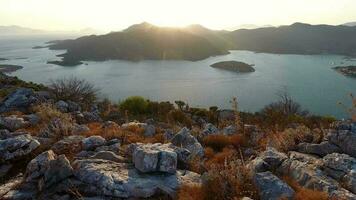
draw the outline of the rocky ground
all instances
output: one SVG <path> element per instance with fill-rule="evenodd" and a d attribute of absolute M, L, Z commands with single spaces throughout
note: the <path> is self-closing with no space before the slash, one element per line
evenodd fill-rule
<path fill-rule="evenodd" d="M 204 122 L 201 129 L 181 127 L 171 127 L 164 123 L 149 119 L 142 122 L 135 121 L 122 123 L 103 120 L 96 106 L 84 111 L 78 103 L 69 101 L 53 101 L 48 91 L 37 91 L 27 88 L 18 88 L 1 100 L 0 107 L 0 199 L 135 199 L 139 198 L 158 199 L 185 199 L 179 196 L 180 187 L 202 187 L 208 179 L 205 173 L 190 167 L 193 161 L 202 166 L 207 161 L 207 151 L 202 141 L 206 137 L 217 135 L 230 136 L 248 134 L 251 140 L 260 140 L 267 135 L 254 125 L 244 125 L 249 131 L 244 133 L 233 125 L 228 125 L 223 128 L 217 128 L 214 124 Z M 248 171 L 258 194 L 244 197 L 244 199 L 293 199 L 298 191 L 291 184 L 291 180 L 301 187 L 323 192 L 331 199 L 356 199 L 356 123 L 344 121 L 336 124 L 333 129 L 328 129 L 318 143 L 299 142 L 293 149 L 282 152 L 269 141 L 265 148 L 244 147 L 234 159 L 241 161 Z M 138 134 L 145 140 L 133 140 L 131 134 Z M 37 105 L 50 105 L 54 107 L 43 107 L 32 109 Z M 221 115 L 227 115 L 224 110 Z M 159 142 L 155 142 L 159 135 Z M 49 119 L 45 114 L 51 115 Z M 68 116 L 72 119 L 69 123 Z"/>

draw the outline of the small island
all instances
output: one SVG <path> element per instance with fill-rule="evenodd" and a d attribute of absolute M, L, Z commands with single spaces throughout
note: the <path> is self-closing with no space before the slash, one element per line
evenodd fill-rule
<path fill-rule="evenodd" d="M 4 65 L 0 65 L 0 72 L 5 73 L 15 72 L 14 71 L 24 68 L 22 66 L 14 65 L 2 64 Z"/>
<path fill-rule="evenodd" d="M 36 49 L 49 48 L 46 46 L 36 46 L 32 47 L 32 49 Z"/>
<path fill-rule="evenodd" d="M 67 66 L 67 67 L 71 66 L 75 66 L 83 64 L 83 62 L 75 60 L 61 60 L 57 61 L 47 61 L 47 64 L 52 64 L 62 66 Z"/>
<path fill-rule="evenodd" d="M 333 69 L 342 74 L 346 76 L 355 77 L 356 79 L 356 66 L 337 66 L 339 67 L 334 67 Z"/>
<path fill-rule="evenodd" d="M 0 58 L 0 61 L 5 61 L 9 59 L 4 58 Z"/>
<path fill-rule="evenodd" d="M 211 65 L 210 66 L 215 68 L 227 70 L 236 72 L 245 73 L 249 72 L 253 72 L 256 70 L 251 66 L 255 66 L 243 62 L 235 61 L 225 61 L 221 62 L 215 63 Z"/>

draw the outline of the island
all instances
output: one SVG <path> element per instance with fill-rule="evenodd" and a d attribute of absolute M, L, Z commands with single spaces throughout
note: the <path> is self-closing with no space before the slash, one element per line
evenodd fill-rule
<path fill-rule="evenodd" d="M 0 58 L 0 61 L 5 61 L 9 59 L 4 58 Z"/>
<path fill-rule="evenodd" d="M 47 46 L 36 46 L 32 47 L 32 49 L 38 49 L 47 48 Z"/>
<path fill-rule="evenodd" d="M 62 59 L 64 60 L 54 61 L 48 61 L 47 64 L 53 64 L 63 66 L 75 66 L 83 64 L 83 62 L 76 60 L 66 60 Z"/>
<path fill-rule="evenodd" d="M 24 68 L 22 66 L 14 65 L 4 64 L 0 64 L 0 72 L 5 73 L 15 72 L 14 71 Z"/>
<path fill-rule="evenodd" d="M 243 62 L 235 61 L 225 61 L 221 62 L 215 63 L 209 66 L 212 66 L 210 67 L 221 69 L 237 72 L 242 73 L 253 72 L 256 70 L 251 66 L 255 66 Z"/>
<path fill-rule="evenodd" d="M 356 79 L 356 66 L 337 66 L 339 67 L 334 67 L 333 69 L 342 74 L 346 76 L 355 77 Z"/>

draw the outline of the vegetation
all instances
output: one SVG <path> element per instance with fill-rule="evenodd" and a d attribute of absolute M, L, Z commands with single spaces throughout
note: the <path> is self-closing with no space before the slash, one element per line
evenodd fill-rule
<path fill-rule="evenodd" d="M 71 77 L 67 78 L 63 78 L 54 80 L 51 80 L 51 82 L 49 86 L 49 88 L 53 95 L 56 100 L 63 100 L 67 101 L 68 100 L 79 103 L 83 107 L 88 109 L 97 99 L 97 96 L 98 90 L 95 86 L 84 79 L 80 79 L 75 77 Z"/>
<path fill-rule="evenodd" d="M 120 104 L 120 109 L 124 111 L 128 111 L 131 114 L 135 115 L 142 114 L 146 114 L 148 110 L 148 101 L 142 97 L 138 96 L 131 96 L 133 97 L 129 97 L 122 102 Z"/>

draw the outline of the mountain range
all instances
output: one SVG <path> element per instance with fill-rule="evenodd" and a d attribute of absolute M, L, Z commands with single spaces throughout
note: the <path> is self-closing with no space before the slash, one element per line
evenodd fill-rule
<path fill-rule="evenodd" d="M 54 41 L 49 44 L 49 49 L 55 49 L 68 50 L 65 54 L 60 55 L 66 63 L 90 60 L 100 61 L 98 60 L 119 59 L 137 61 L 146 59 L 163 60 L 200 60 L 212 56 L 220 55 L 229 53 L 229 50 L 246 50 L 258 52 L 285 54 L 337 54 L 349 56 L 356 56 L 356 27 L 343 25 L 336 26 L 328 25 L 313 25 L 301 23 L 296 23 L 286 26 L 258 28 L 256 29 L 241 29 L 233 31 L 215 30 L 211 30 L 200 25 L 193 25 L 183 28 L 159 27 L 145 22 L 140 24 L 135 24 L 124 30 L 119 32 L 114 32 L 104 35 L 96 35 L 86 36 L 73 40 Z"/>

